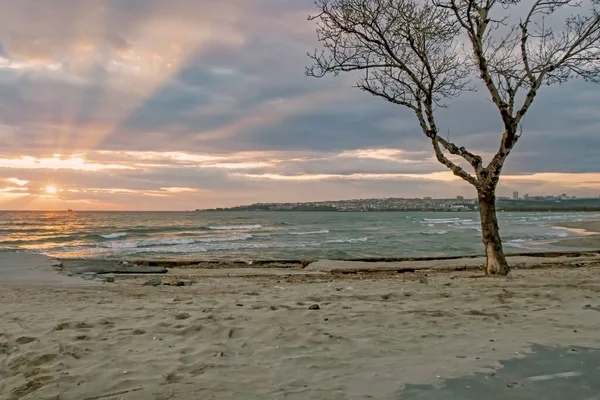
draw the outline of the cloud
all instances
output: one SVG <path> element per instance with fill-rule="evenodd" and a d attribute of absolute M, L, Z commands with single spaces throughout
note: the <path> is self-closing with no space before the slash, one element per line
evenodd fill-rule
<path fill-rule="evenodd" d="M 16 184 L 20 186 L 24 186 L 28 184 L 30 182 L 26 180 L 21 180 L 17 178 L 7 178 L 6 180 L 9 182 Z"/>
<path fill-rule="evenodd" d="M 45 0 L 0 1 L 0 177 L 6 184 L 0 197 L 1 207 L 61 207 L 66 204 L 88 208 L 172 208 L 181 209 L 262 201 L 390 196 L 434 196 L 473 195 L 472 188 L 448 174 L 432 155 L 430 143 L 423 136 L 412 113 L 352 88 L 352 75 L 317 80 L 305 77 L 306 53 L 316 46 L 314 27 L 305 17 L 314 11 L 311 0 L 171 0 Z M 593 84 L 574 82 L 558 87 L 542 88 L 524 124 L 524 135 L 507 163 L 501 191 L 571 192 L 578 195 L 598 195 L 594 173 L 598 173 L 596 149 L 600 148 L 600 91 Z M 499 145 L 501 126 L 497 112 L 484 92 L 465 94 L 438 113 L 441 134 L 489 159 Z M 53 201 L 40 197 L 42 188 L 50 182 L 63 190 Z"/>

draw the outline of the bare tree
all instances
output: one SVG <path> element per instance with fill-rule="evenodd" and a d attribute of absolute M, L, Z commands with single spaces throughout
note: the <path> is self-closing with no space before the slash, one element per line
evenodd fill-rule
<path fill-rule="evenodd" d="M 600 83 L 600 1 L 542 0 L 529 1 L 513 0 L 315 0 L 319 13 L 308 18 L 316 22 L 318 39 L 323 48 L 309 55 L 315 63 L 306 70 L 308 76 L 321 77 L 327 74 L 358 71 L 358 88 L 400 106 L 406 107 L 415 113 L 423 134 L 431 141 L 436 158 L 456 175 L 473 185 L 477 190 L 483 242 L 486 253 L 486 274 L 506 275 L 510 270 L 502 249 L 495 206 L 495 192 L 505 160 L 522 134 L 521 123 L 542 85 L 559 84 L 576 77 Z M 435 116 L 435 109 L 447 106 L 446 102 L 473 88 L 470 83 L 474 77 L 480 79 L 500 114 L 502 125 L 499 129 L 500 142 L 498 150 L 489 163 L 484 163 L 482 157 L 441 137 Z M 557 25 L 556 21 L 566 11 L 579 13 L 563 17 Z"/>

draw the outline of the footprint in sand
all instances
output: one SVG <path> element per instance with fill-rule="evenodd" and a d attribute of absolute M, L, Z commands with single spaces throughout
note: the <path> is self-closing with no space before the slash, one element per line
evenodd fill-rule
<path fill-rule="evenodd" d="M 21 345 L 30 343 L 38 340 L 38 339 L 34 337 L 30 337 L 24 336 L 17 339 L 16 338 L 16 343 Z"/>
<path fill-rule="evenodd" d="M 24 397 L 31 393 L 32 393 L 40 389 L 48 382 L 54 379 L 53 377 L 49 376 L 39 376 L 32 380 L 29 380 L 22 385 L 15 388 L 11 391 L 14 399 L 19 399 Z"/>
<path fill-rule="evenodd" d="M 38 367 L 51 362 L 59 355 L 52 353 L 48 353 L 39 356 L 35 358 L 28 363 L 28 366 L 33 367 Z"/>
<path fill-rule="evenodd" d="M 86 322 L 78 322 L 74 323 L 66 322 L 62 322 L 64 323 L 60 323 L 54 327 L 55 332 L 56 331 L 60 331 L 68 329 L 90 329 L 94 326 L 93 325 Z"/>

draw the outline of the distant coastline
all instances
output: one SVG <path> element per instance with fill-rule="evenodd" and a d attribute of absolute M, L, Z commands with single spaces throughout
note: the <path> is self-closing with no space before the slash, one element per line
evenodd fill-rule
<path fill-rule="evenodd" d="M 258 203 L 224 208 L 196 209 L 197 212 L 233 212 L 238 211 L 242 212 L 255 211 L 336 212 L 472 212 L 478 210 L 478 204 L 476 199 L 465 199 L 460 197 L 455 199 L 409 198 L 360 199 L 333 201 L 278 203 Z M 570 212 L 600 211 L 600 198 L 583 198 L 579 199 L 569 198 L 555 198 L 549 196 L 543 199 L 525 200 L 514 200 L 502 198 L 497 200 L 496 205 L 498 211 L 513 211 L 536 212 L 561 211 Z"/>

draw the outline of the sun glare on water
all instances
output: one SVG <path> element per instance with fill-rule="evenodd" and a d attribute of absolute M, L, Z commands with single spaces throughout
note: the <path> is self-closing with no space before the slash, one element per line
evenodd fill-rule
<path fill-rule="evenodd" d="M 44 190 L 47 194 L 53 195 L 57 193 L 58 191 L 56 187 L 52 185 L 49 185 L 45 187 Z"/>

